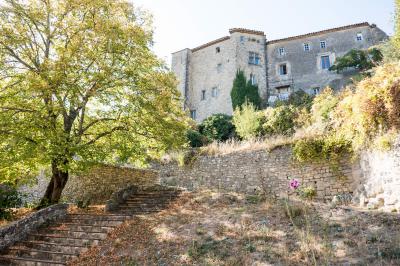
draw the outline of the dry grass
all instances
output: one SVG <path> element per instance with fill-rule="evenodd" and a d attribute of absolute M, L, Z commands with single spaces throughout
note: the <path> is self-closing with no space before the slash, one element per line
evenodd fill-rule
<path fill-rule="evenodd" d="M 70 265 L 400 265 L 400 222 L 397 215 L 374 212 L 363 212 L 356 209 L 344 208 L 329 209 L 325 204 L 297 202 L 289 202 L 290 207 L 304 209 L 294 215 L 287 215 L 287 205 L 283 202 L 267 202 L 260 200 L 247 200 L 248 196 L 234 193 L 221 193 L 210 191 L 204 191 L 196 193 L 187 193 L 163 212 L 146 216 L 139 216 L 121 226 L 100 246 L 92 249 Z"/>
<path fill-rule="evenodd" d="M 3 219 L 0 219 L 0 227 L 3 227 L 13 222 L 24 218 L 30 214 L 34 212 L 35 211 L 31 208 L 13 208 L 11 209 L 12 215 L 11 219 L 7 220 Z"/>

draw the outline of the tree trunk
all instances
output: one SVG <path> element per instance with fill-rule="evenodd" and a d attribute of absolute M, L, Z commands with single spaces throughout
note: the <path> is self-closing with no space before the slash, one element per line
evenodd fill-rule
<path fill-rule="evenodd" d="M 53 160 L 51 166 L 52 164 L 52 176 L 50 182 L 47 187 L 46 191 L 39 205 L 39 208 L 46 207 L 46 206 L 58 203 L 61 197 L 62 192 L 68 180 L 68 176 L 69 176 L 68 170 L 64 170 L 60 169 L 60 165 L 56 163 L 58 162 L 54 160 Z M 62 162 L 62 166 L 67 166 L 67 160 L 63 160 Z"/>

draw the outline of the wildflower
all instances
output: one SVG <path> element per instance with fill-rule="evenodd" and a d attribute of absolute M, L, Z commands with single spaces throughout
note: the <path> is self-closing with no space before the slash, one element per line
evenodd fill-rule
<path fill-rule="evenodd" d="M 289 184 L 290 188 L 294 190 L 295 190 L 300 186 L 300 182 L 296 179 L 292 179 Z"/>

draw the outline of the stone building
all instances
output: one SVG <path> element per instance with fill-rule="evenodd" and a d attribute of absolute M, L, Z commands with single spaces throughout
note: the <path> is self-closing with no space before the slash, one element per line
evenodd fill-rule
<path fill-rule="evenodd" d="M 233 114 L 230 93 L 237 70 L 243 70 L 249 81 L 258 85 L 260 95 L 263 100 L 264 105 L 270 104 L 279 99 L 286 99 L 291 92 L 301 89 L 311 94 L 316 94 L 326 86 L 341 90 L 355 70 L 349 70 L 339 74 L 328 70 L 334 63 L 336 58 L 342 56 L 352 49 L 366 49 L 383 41 L 389 37 L 374 24 L 360 23 L 282 39 L 268 41 L 264 32 L 239 28 L 229 30 L 230 35 L 210 42 L 192 49 L 185 49 L 172 54 L 172 69 L 179 81 L 178 88 L 184 99 L 184 107 L 189 110 L 192 118 L 199 122 L 213 114 L 220 113 Z"/>

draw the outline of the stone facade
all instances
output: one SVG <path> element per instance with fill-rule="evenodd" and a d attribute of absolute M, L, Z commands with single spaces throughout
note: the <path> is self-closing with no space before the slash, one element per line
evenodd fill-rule
<path fill-rule="evenodd" d="M 248 79 L 252 79 L 258 85 L 260 95 L 265 105 L 272 103 L 279 98 L 286 98 L 290 92 L 302 89 L 310 93 L 316 93 L 328 85 L 338 90 L 345 85 L 348 78 L 355 71 L 349 71 L 343 74 L 337 74 L 326 69 L 322 69 L 324 56 L 328 56 L 329 60 L 328 64 L 332 65 L 336 58 L 343 55 L 352 49 L 365 49 L 387 39 L 387 35 L 375 25 L 363 23 L 272 41 L 267 41 L 264 32 L 244 29 L 230 29 L 230 35 L 192 49 L 186 49 L 172 54 L 172 69 L 180 82 L 178 88 L 184 98 L 185 108 L 191 111 L 191 115 L 198 123 L 213 114 L 220 113 L 233 114 L 230 93 L 235 75 L 239 69 L 244 71 Z M 279 69 L 285 65 L 285 71 Z"/>
<path fill-rule="evenodd" d="M 90 204 L 103 204 L 111 197 L 112 193 L 130 185 L 151 185 L 159 183 L 158 173 L 151 170 L 146 170 L 127 167 L 119 167 L 107 165 L 95 167 L 87 172 L 87 174 L 78 176 L 71 176 L 62 194 L 62 201 L 74 203 L 80 200 L 90 200 Z M 19 189 L 20 192 L 27 195 L 26 202 L 38 202 L 43 195 L 46 189 L 49 179 L 44 172 L 37 177 L 37 184 L 33 186 L 25 186 Z"/>
<path fill-rule="evenodd" d="M 247 193 L 252 193 L 263 191 L 272 196 L 279 197 L 286 197 L 288 191 L 290 179 L 295 178 L 299 179 L 302 185 L 315 187 L 317 194 L 317 199 L 331 200 L 335 195 L 349 193 L 353 191 L 358 184 L 358 179 L 357 173 L 358 165 L 344 159 L 340 164 L 339 169 L 335 169 L 328 163 L 300 164 L 291 160 L 292 156 L 292 152 L 290 147 L 282 147 L 271 152 L 267 152 L 262 150 L 250 152 L 241 152 L 220 156 L 198 156 L 191 166 L 180 167 L 175 163 L 154 166 L 154 169 L 159 170 L 160 176 L 161 184 L 181 186 L 190 190 L 205 189 L 216 189 Z"/>
<path fill-rule="evenodd" d="M 33 232 L 43 225 L 52 221 L 58 220 L 63 218 L 67 214 L 68 204 L 58 204 L 46 208 L 32 214 L 25 218 L 12 223 L 0 229 L 0 251 L 13 244 L 25 238 L 28 234 Z"/>

